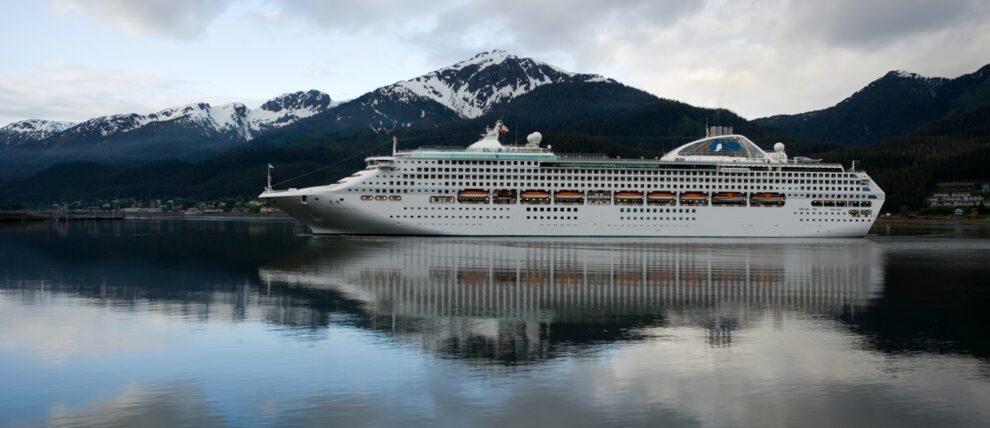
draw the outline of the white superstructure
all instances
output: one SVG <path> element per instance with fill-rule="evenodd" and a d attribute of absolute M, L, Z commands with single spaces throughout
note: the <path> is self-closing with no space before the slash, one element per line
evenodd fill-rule
<path fill-rule="evenodd" d="M 503 124 L 499 123 L 468 148 L 424 148 L 365 159 L 368 167 L 331 185 L 289 190 L 266 190 L 260 197 L 306 224 L 316 234 L 534 236 L 619 236 L 864 237 L 877 217 L 886 195 L 864 171 L 847 171 L 839 164 L 825 164 L 805 158 L 788 159 L 782 143 L 776 143 L 773 153 L 766 153 L 744 136 L 731 133 L 731 129 L 712 127 L 707 137 L 684 145 L 657 159 L 621 159 L 595 155 L 566 155 L 539 147 L 540 135 L 534 132 L 526 146 L 504 146 L 497 140 Z"/>

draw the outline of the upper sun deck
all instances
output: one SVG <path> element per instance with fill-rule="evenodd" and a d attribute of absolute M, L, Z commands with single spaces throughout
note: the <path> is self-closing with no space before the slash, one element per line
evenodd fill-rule
<path fill-rule="evenodd" d="M 547 148 L 518 147 L 506 146 L 495 148 L 431 147 L 427 146 L 407 152 L 400 152 L 396 154 L 396 158 L 427 159 L 466 159 L 489 160 L 513 160 L 536 161 L 550 161 L 555 160 L 559 157 Z"/>
<path fill-rule="evenodd" d="M 736 134 L 724 135 L 711 136 L 685 144 L 664 155 L 661 159 L 671 161 L 709 161 L 737 163 L 777 163 L 786 162 L 787 157 L 783 150 L 783 145 L 779 143 L 779 149 L 771 154 L 766 153 L 750 140 L 744 136 Z"/>
<path fill-rule="evenodd" d="M 799 157 L 790 159 L 784 150 L 784 145 L 778 142 L 774 146 L 774 151 L 769 153 L 763 150 L 745 136 L 731 133 L 731 128 L 712 127 L 706 137 L 687 143 L 657 158 L 610 158 L 603 154 L 556 154 L 548 147 L 538 147 L 542 137 L 539 133 L 530 134 L 526 146 L 505 146 L 498 141 L 499 134 L 507 130 L 499 121 L 494 128 L 487 129 L 481 139 L 467 147 L 424 146 L 410 151 L 397 152 L 391 157 L 368 158 L 376 163 L 403 159 L 458 160 L 533 161 L 545 166 L 556 167 L 607 168 L 613 167 L 630 168 L 676 168 L 695 167 L 704 169 L 711 168 L 767 169 L 775 167 L 784 168 L 844 170 L 840 164 L 820 163 L 816 160 Z"/>

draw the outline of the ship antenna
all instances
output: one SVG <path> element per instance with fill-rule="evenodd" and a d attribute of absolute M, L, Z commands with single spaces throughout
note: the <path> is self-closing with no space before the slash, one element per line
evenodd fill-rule
<path fill-rule="evenodd" d="M 392 147 L 392 156 L 394 156 L 396 155 L 397 137 L 395 136 L 393 136 Z"/>
<path fill-rule="evenodd" d="M 274 168 L 272 164 L 268 163 L 270 164 L 267 164 L 267 184 L 266 189 L 268 192 L 272 192 L 271 175 L 271 170 Z"/>

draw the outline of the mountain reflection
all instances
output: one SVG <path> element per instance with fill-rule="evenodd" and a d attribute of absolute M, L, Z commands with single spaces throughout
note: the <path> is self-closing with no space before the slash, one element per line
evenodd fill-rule
<path fill-rule="evenodd" d="M 409 340 L 441 355 L 509 362 L 539 361 L 553 356 L 562 349 L 647 337 L 654 327 L 689 326 L 704 329 L 708 346 L 731 347 L 735 331 L 768 317 L 782 324 L 785 312 L 855 318 L 856 311 L 882 288 L 882 253 L 876 244 L 868 240 L 767 241 L 739 240 L 531 240 L 424 238 L 329 238 L 312 240 L 288 256 L 260 269 L 259 276 L 273 294 L 279 290 L 314 295 L 326 292 L 353 303 L 360 312 L 362 326 Z"/>

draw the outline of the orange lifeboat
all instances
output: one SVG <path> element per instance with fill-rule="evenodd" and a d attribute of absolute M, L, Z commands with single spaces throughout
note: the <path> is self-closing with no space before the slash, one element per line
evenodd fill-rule
<path fill-rule="evenodd" d="M 654 191 L 648 193 L 646 198 L 649 205 L 674 205 L 676 202 L 676 193 L 669 191 Z"/>
<path fill-rule="evenodd" d="M 717 192 L 712 195 L 712 205 L 746 205 L 746 195 L 741 192 L 726 191 L 728 192 Z"/>
<path fill-rule="evenodd" d="M 780 193 L 770 192 L 759 192 L 751 194 L 751 204 L 758 206 L 783 206 L 785 202 L 785 195 Z"/>
<path fill-rule="evenodd" d="M 647 199 L 652 200 L 665 200 L 674 199 L 676 195 L 672 192 L 666 191 L 656 191 L 647 193 Z"/>
<path fill-rule="evenodd" d="M 466 189 L 458 192 L 458 202 L 467 203 L 488 203 L 488 191 L 481 189 Z"/>
<path fill-rule="evenodd" d="M 580 191 L 566 190 L 563 190 L 555 192 L 555 198 L 562 199 L 579 199 L 584 197 L 584 193 Z"/>
<path fill-rule="evenodd" d="M 776 200 L 783 199 L 783 195 L 779 193 L 765 192 L 761 192 L 757 193 L 753 193 L 752 196 L 753 199 L 762 200 Z"/>
<path fill-rule="evenodd" d="M 521 193 L 521 198 L 545 198 L 549 197 L 550 193 L 548 191 L 538 190 L 526 190 Z"/>
<path fill-rule="evenodd" d="M 549 204 L 550 200 L 550 192 L 543 190 L 525 190 L 520 193 L 520 200 L 522 203 L 533 204 Z"/>
<path fill-rule="evenodd" d="M 643 193 L 638 191 L 618 191 L 614 193 L 615 203 L 618 204 L 632 204 L 637 205 L 642 204 L 643 198 Z"/>
<path fill-rule="evenodd" d="M 554 193 L 554 198 L 557 203 L 570 204 L 578 204 L 583 203 L 584 199 L 584 193 L 580 191 L 570 190 L 560 190 L 555 192 Z"/>
<path fill-rule="evenodd" d="M 636 191 L 619 191 L 615 193 L 615 199 L 643 199 L 643 193 Z"/>
<path fill-rule="evenodd" d="M 680 192 L 680 203 L 683 205 L 707 205 L 708 201 L 708 197 L 706 193 L 702 192 L 694 191 L 690 191 L 686 192 Z"/>

